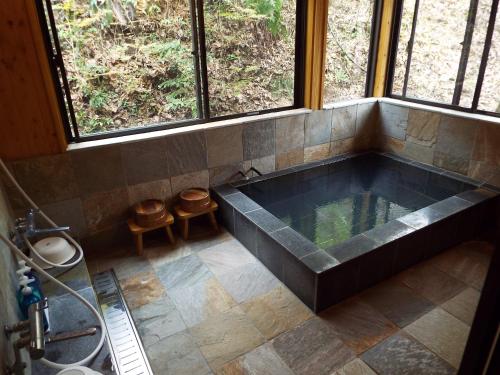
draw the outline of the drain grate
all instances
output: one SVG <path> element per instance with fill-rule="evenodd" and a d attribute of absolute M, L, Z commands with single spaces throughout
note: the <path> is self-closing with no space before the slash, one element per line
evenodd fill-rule
<path fill-rule="evenodd" d="M 129 311 L 126 305 L 116 277 L 112 269 L 93 276 L 93 284 L 106 326 L 116 364 L 118 374 L 123 375 L 151 375 L 153 374 Z"/>

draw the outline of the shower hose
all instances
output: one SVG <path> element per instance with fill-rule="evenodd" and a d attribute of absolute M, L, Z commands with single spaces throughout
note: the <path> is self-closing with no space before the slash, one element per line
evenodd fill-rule
<path fill-rule="evenodd" d="M 68 364 L 62 364 L 50 361 L 44 358 L 40 359 L 40 362 L 50 367 L 58 369 L 64 369 L 76 366 L 85 366 L 99 353 L 104 344 L 106 333 L 104 321 L 98 311 L 85 299 L 72 289 L 45 271 L 31 259 L 27 256 L 4 234 L 0 233 L 0 238 L 11 250 L 17 256 L 25 261 L 31 267 L 39 273 L 65 290 L 85 305 L 89 309 L 99 322 L 101 334 L 98 344 L 94 350 L 85 358 L 77 362 Z M 65 268 L 69 268 L 74 266 L 80 262 L 83 258 L 83 251 L 79 243 L 66 233 L 62 232 L 62 234 L 68 241 L 74 245 L 78 253 L 77 259 L 71 263 L 61 264 L 55 264 L 42 257 L 31 244 L 25 236 L 22 237 L 30 250 L 38 256 L 41 260 L 54 267 Z M 58 227 L 31 199 L 18 183 L 6 166 L 0 157 L 0 167 L 6 175 L 8 179 L 32 208 L 39 210 L 41 216 L 53 227 Z"/>

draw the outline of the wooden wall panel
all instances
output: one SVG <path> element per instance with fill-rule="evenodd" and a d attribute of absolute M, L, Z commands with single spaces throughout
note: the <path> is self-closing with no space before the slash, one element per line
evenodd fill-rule
<path fill-rule="evenodd" d="M 392 28 L 395 0 L 383 0 L 382 18 L 378 44 L 378 50 L 375 74 L 375 78 L 373 94 L 374 97 L 383 97 L 385 93 L 385 87 L 387 80 L 387 74 L 389 62 L 391 32 Z"/>
<path fill-rule="evenodd" d="M 307 10 L 306 44 L 305 71 L 305 82 L 304 103 L 306 108 L 317 109 L 321 109 L 323 105 L 323 98 L 324 86 L 327 32 L 328 12 L 328 0 L 309 0 Z"/>
<path fill-rule="evenodd" d="M 61 117 L 58 108 L 42 38 L 37 21 L 35 7 L 35 0 L 4 0 L 0 9 L 0 157 L 11 160 L 58 153 L 63 152 L 66 146 Z"/>

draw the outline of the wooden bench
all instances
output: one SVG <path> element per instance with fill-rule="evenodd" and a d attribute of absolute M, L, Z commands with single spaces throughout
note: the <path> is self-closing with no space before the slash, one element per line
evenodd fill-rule
<path fill-rule="evenodd" d="M 142 227 L 136 224 L 133 219 L 129 219 L 128 222 L 129 229 L 133 236 L 137 251 L 138 255 L 142 255 L 143 251 L 143 234 L 160 228 L 165 228 L 169 241 L 173 244 L 175 243 L 175 239 L 173 235 L 172 231 L 170 227 L 174 222 L 174 218 L 171 214 L 167 212 L 165 219 L 159 223 L 153 226 L 149 227 Z"/>
<path fill-rule="evenodd" d="M 189 233 L 189 219 L 203 215 L 208 215 L 210 220 L 211 224 L 216 231 L 218 230 L 218 225 L 215 216 L 214 212 L 218 209 L 217 203 L 212 199 L 208 208 L 202 211 L 193 213 L 185 211 L 178 205 L 174 207 L 174 211 L 177 219 L 180 226 L 183 239 L 188 239 Z"/>

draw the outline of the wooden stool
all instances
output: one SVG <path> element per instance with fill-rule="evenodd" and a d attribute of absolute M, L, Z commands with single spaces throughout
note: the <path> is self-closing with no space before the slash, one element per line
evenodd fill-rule
<path fill-rule="evenodd" d="M 188 239 L 189 233 L 189 219 L 206 214 L 209 215 L 210 221 L 213 227 L 217 232 L 218 226 L 215 216 L 214 211 L 218 210 L 218 206 L 215 201 L 211 200 L 210 205 L 208 208 L 200 212 L 194 212 L 196 213 L 188 212 L 184 211 L 179 205 L 175 206 L 174 209 L 178 222 L 181 227 L 182 236 L 185 240 Z"/>
<path fill-rule="evenodd" d="M 142 227 L 137 225 L 133 219 L 129 219 L 128 222 L 129 229 L 133 236 L 137 251 L 138 255 L 142 255 L 143 251 L 143 240 L 142 235 L 144 233 L 164 227 L 170 242 L 173 244 L 175 243 L 175 239 L 171 230 L 170 225 L 174 223 L 173 215 L 167 212 L 165 219 L 161 222 L 154 226 L 148 227 Z"/>

